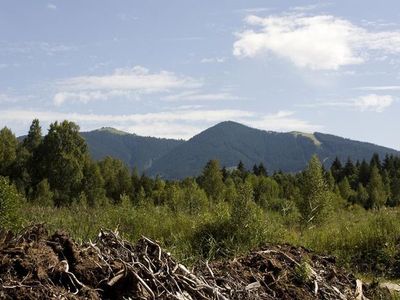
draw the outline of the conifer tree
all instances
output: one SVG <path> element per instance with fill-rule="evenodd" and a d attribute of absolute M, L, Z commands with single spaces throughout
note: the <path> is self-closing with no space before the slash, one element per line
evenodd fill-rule
<path fill-rule="evenodd" d="M 324 177 L 321 163 L 317 156 L 313 155 L 306 170 L 305 170 L 303 174 L 301 192 L 302 192 L 302 196 L 297 203 L 299 211 L 305 224 L 313 224 L 322 222 L 328 213 L 329 204 L 331 200 L 331 195 Z"/>
<path fill-rule="evenodd" d="M 386 203 L 387 197 L 384 184 L 378 168 L 376 164 L 373 164 L 371 168 L 370 181 L 367 188 L 369 196 L 368 202 L 367 204 L 367 208 L 374 208 L 378 209 L 385 205 Z"/>
<path fill-rule="evenodd" d="M 351 187 L 347 178 L 347 176 L 344 177 L 344 178 L 338 185 L 341 197 L 345 200 L 348 201 L 354 194 L 354 192 Z"/>
<path fill-rule="evenodd" d="M 342 180 L 343 170 L 342 164 L 338 157 L 336 157 L 331 166 L 330 170 L 332 174 L 336 181 L 336 182 L 340 182 Z"/>
<path fill-rule="evenodd" d="M 38 119 L 34 119 L 30 127 L 28 134 L 24 140 L 23 142 L 23 146 L 32 154 L 39 146 L 42 141 L 42 133 L 40 124 Z"/>
<path fill-rule="evenodd" d="M 360 205 L 366 208 L 368 205 L 368 201 L 369 197 L 367 189 L 364 187 L 362 183 L 359 183 L 358 185 L 356 198 L 356 202 Z"/>

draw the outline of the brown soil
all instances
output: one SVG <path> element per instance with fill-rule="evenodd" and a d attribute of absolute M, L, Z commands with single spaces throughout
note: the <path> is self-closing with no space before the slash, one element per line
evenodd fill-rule
<path fill-rule="evenodd" d="M 122 239 L 117 233 L 109 231 L 101 231 L 97 240 L 79 245 L 61 230 L 50 236 L 43 225 L 34 225 L 17 236 L 7 232 L 0 232 L 0 299 L 230 299 L 364 299 L 372 291 L 363 285 L 363 296 L 356 292 L 356 278 L 335 265 L 335 258 L 316 255 L 304 248 L 297 248 L 285 245 L 277 246 L 268 245 L 245 256 L 231 260 L 199 264 L 193 272 L 177 262 L 156 243 L 144 237 L 134 245 Z"/>

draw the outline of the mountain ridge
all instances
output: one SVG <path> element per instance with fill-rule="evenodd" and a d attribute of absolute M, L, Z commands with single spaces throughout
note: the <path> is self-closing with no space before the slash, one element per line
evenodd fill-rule
<path fill-rule="evenodd" d="M 196 176 L 200 174 L 203 167 L 211 159 L 218 159 L 222 166 L 231 167 L 236 166 L 241 160 L 248 169 L 255 164 L 263 163 L 269 171 L 298 172 L 304 168 L 313 154 L 317 154 L 324 163 L 327 168 L 337 156 L 344 162 L 349 156 L 353 161 L 365 159 L 369 160 L 375 152 L 382 157 L 386 154 L 400 155 L 399 151 L 367 142 L 363 142 L 319 132 L 310 133 L 298 132 L 276 132 L 253 128 L 233 121 L 223 121 L 197 134 L 187 141 L 163 138 L 147 137 L 125 132 L 109 127 L 105 127 L 91 131 L 80 133 L 87 143 L 92 157 L 97 160 L 110 156 L 120 159 L 126 163 L 130 168 L 136 167 L 139 172 L 144 172 L 151 176 L 160 176 L 167 179 L 179 179 L 189 176 Z"/>

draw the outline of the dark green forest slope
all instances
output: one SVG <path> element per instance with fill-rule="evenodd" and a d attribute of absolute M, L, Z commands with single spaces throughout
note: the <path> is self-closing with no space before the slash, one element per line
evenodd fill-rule
<path fill-rule="evenodd" d="M 317 154 L 326 166 L 330 166 L 336 157 L 343 161 L 349 157 L 354 161 L 368 159 L 375 153 L 383 157 L 387 154 L 399 155 L 398 151 L 368 143 L 360 142 L 320 133 L 306 134 L 294 132 L 288 133 L 280 133 L 255 129 L 230 121 L 220 123 L 206 130 L 178 146 L 155 162 L 149 170 L 149 175 L 160 175 L 166 178 L 182 178 L 200 174 L 202 168 L 209 159 L 218 159 L 222 166 L 231 167 L 236 166 L 238 161 L 242 161 L 247 168 L 251 168 L 254 164 L 263 163 L 271 171 L 297 172 L 304 169 L 313 154 Z"/>
<path fill-rule="evenodd" d="M 354 161 L 369 160 L 375 152 L 382 158 L 387 154 L 400 155 L 399 151 L 369 143 L 356 141 L 332 135 L 320 133 L 308 134 L 297 132 L 281 133 L 256 129 L 231 121 L 227 121 L 218 124 L 204 131 L 187 141 L 140 136 L 124 132 L 111 128 L 104 128 L 88 132 L 81 132 L 81 136 L 85 139 L 93 159 L 100 160 L 108 156 L 122 160 L 131 168 L 136 167 L 140 173 L 144 171 L 148 174 L 154 176 L 158 175 L 167 179 L 177 179 L 199 175 L 204 165 L 211 159 L 218 159 L 222 165 L 228 168 L 236 166 L 239 161 L 243 162 L 244 166 L 250 169 L 255 164 L 263 163 L 271 171 L 297 172 L 304 169 L 313 154 L 317 154 L 325 166 L 329 167 L 337 156 L 343 163 L 349 158 Z"/>
<path fill-rule="evenodd" d="M 163 139 L 151 137 L 145 137 L 116 130 L 112 128 L 104 128 L 88 132 L 82 132 L 81 134 L 87 142 L 89 150 L 93 159 L 98 160 L 102 159 L 107 156 L 111 156 L 119 159 L 125 162 L 128 166 L 137 168 L 140 172 L 145 170 L 152 166 L 153 161 L 163 156 L 169 152 L 174 148 L 184 142 L 183 140 Z"/>

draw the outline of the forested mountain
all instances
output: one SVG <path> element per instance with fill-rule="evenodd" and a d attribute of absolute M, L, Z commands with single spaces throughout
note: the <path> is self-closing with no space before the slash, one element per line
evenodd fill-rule
<path fill-rule="evenodd" d="M 95 160 L 99 160 L 107 156 L 111 156 L 119 159 L 123 161 L 130 167 L 137 167 L 138 171 L 143 171 L 152 166 L 153 161 L 163 156 L 180 144 L 184 143 L 184 140 L 163 139 L 151 137 L 145 137 L 131 134 L 108 127 L 88 132 L 81 132 L 82 137 L 86 140 L 91 155 Z"/>
<path fill-rule="evenodd" d="M 91 154 L 94 159 L 100 159 L 108 155 L 122 160 L 130 167 L 137 167 L 140 172 L 145 170 L 148 175 L 160 175 L 165 178 L 183 178 L 187 176 L 199 175 L 205 164 L 211 159 L 218 159 L 223 167 L 235 167 L 240 160 L 248 170 L 255 164 L 263 163 L 269 171 L 281 170 L 287 172 L 296 172 L 304 169 L 313 154 L 317 154 L 326 166 L 330 166 L 337 155 L 344 162 L 350 157 L 353 161 L 366 159 L 368 161 L 375 152 L 383 157 L 387 154 L 400 155 L 398 151 L 368 143 L 356 141 L 322 133 L 306 134 L 298 132 L 282 133 L 267 131 L 251 128 L 235 122 L 227 121 L 218 124 L 204 131 L 187 141 L 138 136 L 110 128 L 104 128 L 94 131 L 81 133 L 88 145 Z"/>
<path fill-rule="evenodd" d="M 222 166 L 231 167 L 236 166 L 241 160 L 247 168 L 251 168 L 254 164 L 263 163 L 269 171 L 281 170 L 287 172 L 296 172 L 304 169 L 313 154 L 317 154 L 326 166 L 330 165 L 337 155 L 344 162 L 349 156 L 353 161 L 365 159 L 369 160 L 373 153 L 378 153 L 382 158 L 387 154 L 400 154 L 395 150 L 368 143 L 354 141 L 335 136 L 320 133 L 306 134 L 296 132 L 286 133 L 280 133 L 255 129 L 233 122 L 229 121 L 220 123 L 208 129 L 177 147 L 155 162 L 148 172 L 152 175 L 160 175 L 167 178 L 182 178 L 193 175 L 198 175 L 206 162 L 211 159 L 218 159 Z"/>

